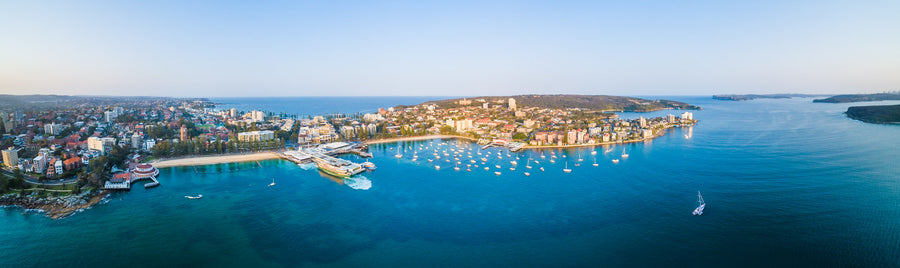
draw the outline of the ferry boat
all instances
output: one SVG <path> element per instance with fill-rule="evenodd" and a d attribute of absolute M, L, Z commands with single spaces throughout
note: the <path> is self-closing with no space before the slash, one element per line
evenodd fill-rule
<path fill-rule="evenodd" d="M 349 161 L 341 159 L 329 157 L 327 158 L 321 158 L 317 157 L 312 159 L 316 163 L 318 168 L 327 174 L 339 177 L 349 177 L 353 175 L 357 174 L 365 170 L 361 165 L 353 163 Z"/>
<path fill-rule="evenodd" d="M 702 197 L 702 196 L 698 190 L 698 200 L 699 206 L 693 211 L 693 215 L 702 215 L 705 208 L 705 202 Z"/>

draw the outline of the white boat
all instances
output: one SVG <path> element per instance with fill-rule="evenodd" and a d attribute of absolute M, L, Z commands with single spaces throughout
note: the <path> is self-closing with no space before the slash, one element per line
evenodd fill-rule
<path fill-rule="evenodd" d="M 461 169 L 458 167 L 458 163 L 454 168 L 455 171 L 459 171 Z"/>
<path fill-rule="evenodd" d="M 581 154 L 579 152 L 579 156 L 577 160 L 578 162 L 582 162 L 584 160 L 581 158 Z"/>
<path fill-rule="evenodd" d="M 555 163 L 555 160 L 551 159 L 550 162 L 551 163 Z"/>
<path fill-rule="evenodd" d="M 623 154 L 622 152 L 621 158 L 628 158 L 629 155 L 625 152 L 625 149 L 623 149 Z"/>
<path fill-rule="evenodd" d="M 501 175 L 501 172 L 497 171 L 493 173 L 496 175 Z"/>
<path fill-rule="evenodd" d="M 484 170 L 487 171 L 489 170 L 489 167 L 484 167 Z"/>
<path fill-rule="evenodd" d="M 541 169 L 539 170 L 544 171 L 544 168 L 542 167 L 539 168 Z"/>
<path fill-rule="evenodd" d="M 362 166 L 367 169 L 369 170 L 373 170 L 377 168 L 376 167 L 375 164 L 367 160 L 366 162 L 362 163 Z"/>
<path fill-rule="evenodd" d="M 612 163 L 619 163 L 619 159 L 612 159 L 612 161 L 611 159 Z"/>
<path fill-rule="evenodd" d="M 201 193 L 200 195 L 194 196 L 185 196 L 185 198 L 192 199 L 199 199 L 203 197 L 203 196 Z"/>
<path fill-rule="evenodd" d="M 508 169 L 510 169 L 510 171 L 515 171 L 515 168 L 512 167 Z"/>
<path fill-rule="evenodd" d="M 515 165 L 517 165 L 517 161 L 510 161 L 510 164 Z"/>
<path fill-rule="evenodd" d="M 428 159 L 428 162 L 433 162 L 433 160 L 432 159 Z"/>
<path fill-rule="evenodd" d="M 562 170 L 566 173 L 570 173 L 572 170 L 567 168 L 567 161 L 566 163 L 566 167 Z"/>
<path fill-rule="evenodd" d="M 398 145 L 397 150 L 397 154 L 394 156 L 397 158 L 402 158 L 402 154 L 400 154 L 400 148 Z"/>
<path fill-rule="evenodd" d="M 525 177 L 526 176 L 530 176 L 530 173 L 528 172 L 524 172 Z"/>
<path fill-rule="evenodd" d="M 495 165 L 495 167 L 499 169 L 500 168 L 502 167 L 499 165 Z"/>
<path fill-rule="evenodd" d="M 693 215 L 702 215 L 705 208 L 705 202 L 702 197 L 702 196 L 698 190 L 698 202 L 699 204 L 697 208 L 693 211 Z"/>
<path fill-rule="evenodd" d="M 275 185 L 275 181 L 273 177 L 272 182 L 267 186 L 274 186 Z"/>
<path fill-rule="evenodd" d="M 546 158 L 544 154 L 542 153 L 541 152 L 540 158 L 543 158 L 541 159 Z"/>
<path fill-rule="evenodd" d="M 592 150 L 590 154 L 592 155 L 596 155 L 597 153 L 595 150 L 593 152 Z"/>
<path fill-rule="evenodd" d="M 438 165 L 437 164 L 434 168 L 437 170 L 440 170 L 440 166 Z"/>

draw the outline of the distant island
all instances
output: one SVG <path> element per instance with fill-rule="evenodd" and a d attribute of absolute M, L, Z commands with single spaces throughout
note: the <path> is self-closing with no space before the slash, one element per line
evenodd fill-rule
<path fill-rule="evenodd" d="M 485 103 L 492 105 L 505 104 L 508 99 L 513 98 L 516 100 L 516 104 L 526 107 L 537 107 L 553 109 L 580 109 L 600 111 L 648 112 L 669 109 L 701 110 L 701 107 L 681 102 L 668 100 L 651 100 L 632 97 L 600 95 L 519 95 L 515 96 L 487 96 L 467 98 L 462 98 L 431 101 L 420 104 L 433 104 L 445 108 L 457 108 L 472 105 L 482 105 Z"/>
<path fill-rule="evenodd" d="M 890 124 L 900 124 L 900 105 L 879 105 L 877 106 L 861 106 L 849 107 L 845 114 L 850 118 L 869 123 Z"/>
<path fill-rule="evenodd" d="M 873 101 L 896 100 L 900 100 L 900 92 L 888 92 L 886 93 L 864 94 L 860 94 L 838 95 L 823 99 L 816 99 L 812 102 L 821 103 L 847 103 L 856 102 Z"/>
<path fill-rule="evenodd" d="M 720 95 L 713 95 L 712 98 L 718 100 L 741 101 L 751 100 L 760 98 L 767 99 L 781 99 L 799 97 L 812 97 L 829 96 L 826 95 L 800 94 L 724 94 Z"/>

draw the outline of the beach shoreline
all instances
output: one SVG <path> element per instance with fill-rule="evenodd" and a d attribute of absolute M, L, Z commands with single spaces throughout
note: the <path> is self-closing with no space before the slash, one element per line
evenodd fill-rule
<path fill-rule="evenodd" d="M 173 159 L 166 159 L 148 162 L 157 168 L 185 166 L 193 166 L 217 164 L 228 163 L 244 162 L 277 159 L 281 158 L 280 154 L 273 152 L 261 152 L 257 153 L 232 155 L 204 156 Z"/>

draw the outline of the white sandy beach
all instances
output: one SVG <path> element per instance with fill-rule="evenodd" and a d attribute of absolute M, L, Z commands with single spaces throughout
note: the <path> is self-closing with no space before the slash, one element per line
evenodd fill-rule
<path fill-rule="evenodd" d="M 212 156 L 206 156 L 183 158 L 162 160 L 149 163 L 158 168 L 182 166 L 208 165 L 211 164 L 228 163 L 254 161 L 280 158 L 279 154 L 272 152 L 261 152 L 257 153 L 236 155 Z"/>

